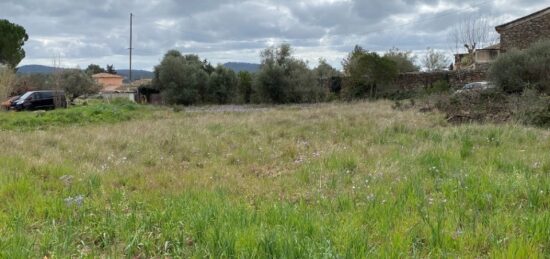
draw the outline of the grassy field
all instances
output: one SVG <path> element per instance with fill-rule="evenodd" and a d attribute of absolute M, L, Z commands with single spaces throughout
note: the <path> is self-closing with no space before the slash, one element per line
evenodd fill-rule
<path fill-rule="evenodd" d="M 448 125 L 440 114 L 393 111 L 389 102 L 346 104 L 326 104 L 310 106 L 286 106 L 257 109 L 194 109 L 175 112 L 171 109 L 153 109 L 136 106 L 129 117 L 118 123 L 64 123 L 43 129 L 28 128 L 18 132 L 0 120 L 0 189 L 0 258 L 132 257 L 291 258 L 456 257 L 469 258 L 482 257 L 533 258 L 549 256 L 550 252 L 550 142 L 549 131 L 515 125 Z"/>
<path fill-rule="evenodd" d="M 87 124 L 106 123 L 114 123 L 129 120 L 138 117 L 145 117 L 153 109 L 150 107 L 145 107 L 122 100 L 116 100 L 113 102 L 91 101 L 90 104 L 82 105 L 68 109 L 60 109 L 48 112 L 41 111 L 29 112 L 3 112 L 0 109 L 0 130 L 23 131 L 42 130 L 58 126 L 78 126 Z"/>

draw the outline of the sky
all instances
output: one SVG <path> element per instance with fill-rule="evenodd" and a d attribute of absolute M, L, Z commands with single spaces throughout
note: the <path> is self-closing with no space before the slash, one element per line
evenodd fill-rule
<path fill-rule="evenodd" d="M 117 68 L 128 68 L 129 28 L 129 14 L 134 13 L 134 45 L 133 68 L 151 70 L 157 65 L 168 50 L 176 49 L 185 54 L 196 54 L 214 63 L 239 62 L 260 63 L 259 52 L 265 48 L 282 43 L 289 43 L 294 49 L 294 55 L 309 62 L 310 66 L 315 66 L 322 57 L 335 67 L 340 68 L 342 60 L 357 44 L 370 51 L 383 52 L 393 47 L 414 52 L 420 58 L 428 47 L 451 53 L 453 46 L 449 36 L 453 28 L 461 21 L 470 17 L 485 17 L 493 27 L 550 6 L 550 1 L 546 0 L 226 0 L 58 0 L 0 0 L 0 18 L 24 26 L 30 38 L 25 44 L 26 56 L 20 65 L 32 64 L 51 65 L 58 59 L 63 67 L 85 67 L 92 63 L 101 65 L 112 64 Z"/>

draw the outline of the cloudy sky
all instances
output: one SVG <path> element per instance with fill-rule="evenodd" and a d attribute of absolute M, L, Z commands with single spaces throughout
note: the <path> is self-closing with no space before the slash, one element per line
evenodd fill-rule
<path fill-rule="evenodd" d="M 428 47 L 450 51 L 449 32 L 453 25 L 466 17 L 484 15 L 494 26 L 550 6 L 550 2 L 546 0 L 223 0 L 39 0 L 0 0 L 0 18 L 25 26 L 30 38 L 24 47 L 28 54 L 21 65 L 30 64 L 51 65 L 55 57 L 60 57 L 62 65 L 66 67 L 85 67 L 92 62 L 100 65 L 113 64 L 118 68 L 128 68 L 129 13 L 134 12 L 134 68 L 150 70 L 159 62 L 165 52 L 170 49 L 177 49 L 185 53 L 194 53 L 215 63 L 234 61 L 259 63 L 259 50 L 283 42 L 289 42 L 295 49 L 295 55 L 308 60 L 313 67 L 321 56 L 338 68 L 345 55 L 357 44 L 371 51 L 382 51 L 395 47 L 421 54 Z"/>

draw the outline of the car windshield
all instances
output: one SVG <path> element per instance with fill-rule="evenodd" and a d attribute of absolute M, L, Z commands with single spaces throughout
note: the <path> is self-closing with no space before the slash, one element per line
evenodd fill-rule
<path fill-rule="evenodd" d="M 19 98 L 19 100 L 24 100 L 28 98 L 29 96 L 33 94 L 33 92 L 28 92 L 26 93 Z"/>

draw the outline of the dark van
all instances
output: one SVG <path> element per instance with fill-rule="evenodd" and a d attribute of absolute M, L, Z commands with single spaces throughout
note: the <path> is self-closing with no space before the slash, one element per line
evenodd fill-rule
<path fill-rule="evenodd" d="M 42 91 L 33 91 L 27 92 L 23 95 L 15 102 L 14 109 L 19 111 L 24 110 L 42 110 L 60 108 L 67 108 L 67 103 L 64 91 L 52 90 L 46 90 Z"/>

